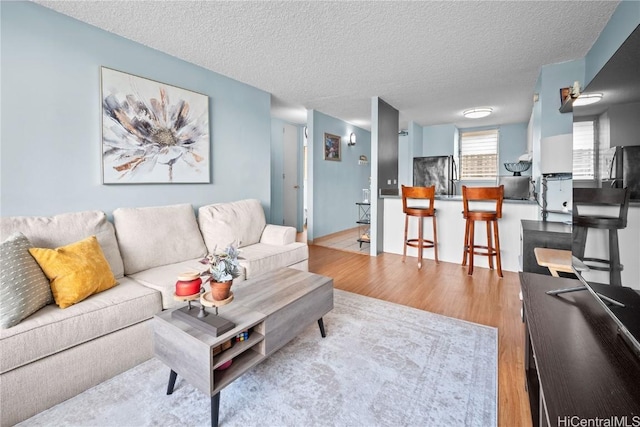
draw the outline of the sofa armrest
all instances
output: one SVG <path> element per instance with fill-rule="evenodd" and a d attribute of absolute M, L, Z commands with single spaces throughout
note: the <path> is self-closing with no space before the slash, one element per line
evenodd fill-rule
<path fill-rule="evenodd" d="M 275 245 L 285 245 L 296 242 L 296 231 L 295 227 L 274 225 L 272 224 L 267 224 L 263 231 L 261 236 L 260 243 Z"/>

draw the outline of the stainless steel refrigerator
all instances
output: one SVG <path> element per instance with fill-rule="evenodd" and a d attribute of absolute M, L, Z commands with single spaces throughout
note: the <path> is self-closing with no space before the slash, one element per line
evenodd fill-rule
<path fill-rule="evenodd" d="M 624 147 L 616 147 L 614 156 L 609 169 L 609 179 L 603 179 L 603 186 L 609 186 L 619 188 L 629 188 L 631 200 L 640 200 L 640 146 L 626 146 Z"/>
<path fill-rule="evenodd" d="M 453 195 L 456 191 L 455 180 L 457 180 L 457 171 L 455 162 L 453 156 L 430 156 L 428 157 L 415 157 L 413 160 L 413 185 L 424 187 L 435 185 L 435 190 L 437 195 Z"/>

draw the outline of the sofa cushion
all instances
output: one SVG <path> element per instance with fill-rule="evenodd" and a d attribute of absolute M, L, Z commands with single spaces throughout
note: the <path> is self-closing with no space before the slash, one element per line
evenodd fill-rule
<path fill-rule="evenodd" d="M 83 300 L 92 294 L 101 292 L 115 286 L 117 283 L 104 256 L 103 252 L 95 236 L 91 236 L 80 241 L 56 249 L 36 248 L 29 249 L 30 254 L 34 257 L 51 282 L 51 288 L 56 304 L 61 308 L 66 308 Z"/>
<path fill-rule="evenodd" d="M 122 278 L 119 285 L 98 294 L 93 295 L 80 303 L 63 310 L 54 305 L 47 305 L 12 328 L 0 330 L 0 349 L 15 349 L 15 351 L 3 351 L 0 360 L 0 374 L 29 363 L 151 318 L 161 310 L 161 301 L 159 293 L 127 278 Z M 99 369 L 101 355 L 96 355 L 96 368 Z"/>
<path fill-rule="evenodd" d="M 101 247 L 113 273 L 116 278 L 123 277 L 124 273 L 123 263 L 113 225 L 108 221 L 105 213 L 100 211 L 85 211 L 74 213 L 62 214 L 51 217 L 6 217 L 0 218 L 0 239 L 4 240 L 11 234 L 18 231 L 22 232 L 35 247 L 46 248 L 56 248 L 95 235 Z"/>
<path fill-rule="evenodd" d="M 297 232 L 295 228 L 290 226 L 284 226 L 269 224 L 267 224 L 264 229 L 263 233 L 260 240 L 260 243 L 263 243 L 275 245 L 284 245 L 296 242 L 296 238 Z"/>
<path fill-rule="evenodd" d="M 197 259 L 156 267 L 127 276 L 150 288 L 159 291 L 162 295 L 162 300 L 163 308 L 166 309 L 177 306 L 180 303 L 174 299 L 175 287 L 178 275 L 185 272 L 202 272 L 207 270 L 207 266 L 202 264 Z M 240 276 L 233 281 L 244 281 L 244 269 L 241 268 Z M 206 290 L 210 290 L 207 282 L 204 286 Z"/>
<path fill-rule="evenodd" d="M 246 279 L 250 279 L 267 272 L 292 265 L 308 259 L 308 246 L 303 243 L 293 243 L 286 245 L 271 245 L 262 243 L 259 243 L 243 248 L 240 254 L 240 264 L 245 270 Z"/>
<path fill-rule="evenodd" d="M 176 263 L 205 256 L 207 251 L 200 233 L 193 208 L 189 203 L 169 206 L 136 208 L 118 208 L 113 213 L 117 237 L 124 263 L 124 272 L 128 275 L 159 266 Z"/>
<path fill-rule="evenodd" d="M 1 243 L 0 250 L 0 328 L 8 328 L 17 324 L 22 320 L 45 306 L 53 302 L 49 281 L 37 263 L 28 251 L 32 246 L 28 239 L 21 233 L 17 232 Z"/>
<path fill-rule="evenodd" d="M 216 250 L 222 250 L 235 241 L 239 241 L 240 248 L 259 242 L 263 231 L 266 225 L 266 221 L 263 208 L 257 199 L 249 199 L 234 202 L 214 204 L 201 207 L 198 212 L 198 222 L 207 248 L 210 254 Z"/>

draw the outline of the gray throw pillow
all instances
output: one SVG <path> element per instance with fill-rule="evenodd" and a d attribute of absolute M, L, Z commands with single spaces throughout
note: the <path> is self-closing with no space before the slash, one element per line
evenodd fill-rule
<path fill-rule="evenodd" d="M 50 283 L 38 264 L 27 250 L 33 246 L 22 233 L 16 232 L 1 243 L 0 258 L 0 328 L 5 329 L 16 325 L 22 320 L 53 301 Z"/>

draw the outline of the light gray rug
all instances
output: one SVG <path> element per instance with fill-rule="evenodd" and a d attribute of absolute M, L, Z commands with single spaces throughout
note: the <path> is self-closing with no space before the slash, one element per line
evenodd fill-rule
<path fill-rule="evenodd" d="M 322 339 L 316 324 L 304 331 L 300 336 L 221 392 L 220 426 L 495 426 L 497 422 L 497 329 L 336 290 L 334 310 L 324 318 L 328 337 Z M 165 395 L 170 370 L 158 360 L 152 359 L 22 423 L 26 426 L 204 426 L 210 424 L 210 399 L 178 377 L 173 396 Z"/>

